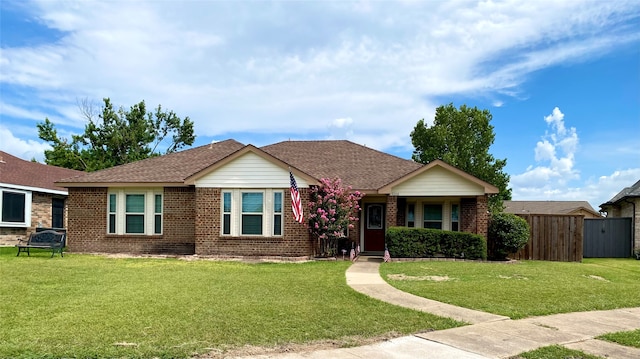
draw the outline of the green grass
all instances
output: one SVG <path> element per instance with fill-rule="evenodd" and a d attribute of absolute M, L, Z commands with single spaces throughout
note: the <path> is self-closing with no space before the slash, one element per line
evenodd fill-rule
<path fill-rule="evenodd" d="M 499 262 L 450 262 L 442 261 L 394 262 L 381 265 L 381 275 L 393 286 L 416 295 L 460 306 L 507 316 L 513 319 L 569 312 L 600 310 L 640 306 L 640 262 L 632 259 L 586 259 L 581 263 L 548 262 L 542 261 L 523 261 L 511 263 Z M 449 277 L 443 281 L 428 280 L 427 276 Z M 403 280 L 393 279 L 390 275 L 405 275 Z"/>
<path fill-rule="evenodd" d="M 584 353 L 585 352 L 569 349 L 561 346 L 555 345 L 553 346 L 543 347 L 535 350 L 520 354 L 515 358 L 532 359 L 605 359 L 602 357 L 593 355 Z"/>
<path fill-rule="evenodd" d="M 197 353 L 229 349 L 245 345 L 270 346 L 326 340 L 344 340 L 351 343 L 356 338 L 451 328 L 462 324 L 451 320 L 386 304 L 356 292 L 346 285 L 345 272 L 351 262 L 345 261 L 278 264 L 274 263 L 248 264 L 235 262 L 197 261 L 140 258 L 118 259 L 90 255 L 66 254 L 64 258 L 36 251 L 29 257 L 22 255 L 17 258 L 15 248 L 0 248 L 0 357 L 39 358 L 187 357 Z"/>
<path fill-rule="evenodd" d="M 616 343 L 622 345 L 631 347 L 640 348 L 640 328 L 639 330 L 612 333 L 603 335 L 597 338 L 604 340 Z"/>

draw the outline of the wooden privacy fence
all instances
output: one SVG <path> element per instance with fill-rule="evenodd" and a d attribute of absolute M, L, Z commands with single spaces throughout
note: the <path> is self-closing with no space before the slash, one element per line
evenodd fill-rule
<path fill-rule="evenodd" d="M 515 254 L 510 255 L 508 258 L 526 260 L 540 260 L 574 262 L 581 262 L 583 257 L 583 245 L 584 215 L 557 215 L 535 214 L 524 214 L 519 216 L 523 217 L 529 224 L 530 228 L 530 238 L 525 247 Z"/>

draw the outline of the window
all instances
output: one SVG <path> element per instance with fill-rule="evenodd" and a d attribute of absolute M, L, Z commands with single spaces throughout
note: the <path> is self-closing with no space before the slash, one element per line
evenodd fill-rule
<path fill-rule="evenodd" d="M 459 231 L 459 205 L 457 204 L 452 204 L 451 209 L 451 230 L 454 231 Z"/>
<path fill-rule="evenodd" d="M 220 231 L 221 235 L 232 236 L 262 236 L 266 237 L 277 236 L 282 236 L 284 231 L 284 191 L 272 189 L 256 190 L 230 189 L 222 192 L 221 197 L 221 227 Z"/>
<path fill-rule="evenodd" d="M 367 229 L 383 229 L 383 205 L 373 204 L 368 206 L 367 213 Z"/>
<path fill-rule="evenodd" d="M 31 203 L 32 197 L 31 192 L 26 191 L 12 190 L 0 188 L 0 207 L 1 209 L 0 222 L 2 226 L 11 227 L 29 227 L 31 223 Z"/>
<path fill-rule="evenodd" d="M 64 228 L 64 199 L 60 198 L 52 198 L 52 228 Z"/>
<path fill-rule="evenodd" d="M 408 204 L 407 207 L 407 227 L 415 227 L 415 204 Z"/>
<path fill-rule="evenodd" d="M 150 235 L 157 235 L 162 234 L 163 222 L 163 202 L 161 189 L 135 190 L 115 189 L 108 192 L 107 215 L 107 233 L 120 235 L 125 234 Z"/>
<path fill-rule="evenodd" d="M 3 193 L 2 222 L 16 222 L 21 223 L 25 222 L 25 194 L 16 192 L 4 191 Z"/>
<path fill-rule="evenodd" d="M 162 232 L 162 195 L 156 193 L 155 198 L 155 202 L 154 229 L 154 234 L 161 234 Z"/>
<path fill-rule="evenodd" d="M 442 229 L 442 205 L 438 204 L 425 204 L 423 214 L 424 223 L 423 227 L 425 228 Z"/>
<path fill-rule="evenodd" d="M 231 235 L 231 210 L 232 206 L 231 204 L 232 192 L 223 192 L 223 217 L 222 234 L 227 235 Z"/>
<path fill-rule="evenodd" d="M 125 233 L 132 234 L 137 234 L 144 233 L 144 216 L 145 198 L 144 194 L 127 194 L 126 197 Z"/>
<path fill-rule="evenodd" d="M 273 209 L 273 235 L 278 236 L 282 235 L 282 200 L 283 192 L 274 192 Z"/>
<path fill-rule="evenodd" d="M 116 232 L 116 214 L 117 202 L 117 198 L 116 194 L 109 194 L 109 202 L 108 207 L 109 205 L 108 218 L 108 233 L 113 234 L 117 233 Z"/>
<path fill-rule="evenodd" d="M 241 235 L 262 235 L 263 205 L 263 193 L 251 192 L 242 192 L 242 222 L 241 229 L 242 227 Z"/>

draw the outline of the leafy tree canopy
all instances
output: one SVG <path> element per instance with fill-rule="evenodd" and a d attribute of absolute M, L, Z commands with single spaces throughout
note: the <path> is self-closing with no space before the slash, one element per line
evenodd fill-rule
<path fill-rule="evenodd" d="M 37 124 L 39 138 L 49 143 L 53 149 L 45 151 L 45 163 L 52 165 L 84 171 L 94 171 L 147 158 L 177 151 L 185 146 L 192 145 L 195 139 L 193 123 L 188 117 L 181 119 L 172 111 L 163 111 L 160 105 L 153 111 L 148 112 L 144 101 L 134 105 L 128 111 L 121 107 L 115 111 L 109 98 L 104 98 L 104 104 L 100 112 L 96 116 L 91 105 L 84 101 L 80 104 L 81 113 L 88 119 L 83 135 L 72 135 L 70 140 L 59 136 L 53 123 L 47 118 L 41 123 Z M 169 144 L 164 153 L 160 153 L 160 147 L 168 139 Z"/>
<path fill-rule="evenodd" d="M 487 110 L 481 110 L 476 107 L 471 108 L 463 105 L 458 109 L 451 104 L 437 108 L 433 125 L 427 128 L 423 119 L 418 122 L 410 136 L 414 147 L 413 160 L 425 164 L 437 159 L 442 160 L 483 180 L 496 186 L 499 190 L 499 194 L 490 198 L 489 203 L 491 211 L 502 211 L 502 201 L 511 199 L 511 189 L 507 188 L 510 177 L 502 170 L 506 165 L 506 159 L 496 159 L 488 152 L 494 141 L 495 135 L 491 124 L 492 114 Z"/>

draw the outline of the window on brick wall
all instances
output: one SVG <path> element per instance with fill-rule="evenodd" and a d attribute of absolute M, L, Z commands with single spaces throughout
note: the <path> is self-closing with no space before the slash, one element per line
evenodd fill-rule
<path fill-rule="evenodd" d="M 282 214 L 283 202 L 282 204 L 283 192 L 274 192 L 273 211 L 274 212 L 273 219 L 273 235 L 278 236 L 282 235 Z"/>
<path fill-rule="evenodd" d="M 226 236 L 282 236 L 283 232 L 283 205 L 284 191 L 274 189 L 256 190 L 234 189 L 232 190 L 224 190 L 221 195 L 221 235 Z"/>
<path fill-rule="evenodd" d="M 32 196 L 31 192 L 2 188 L 0 188 L 0 209 L 1 207 L 0 224 L 4 227 L 29 227 L 31 224 L 31 206 Z"/>
<path fill-rule="evenodd" d="M 110 189 L 108 194 L 107 213 L 107 233 L 112 234 L 157 235 L 162 234 L 163 222 L 163 214 L 162 189 L 144 189 L 140 190 L 136 189 Z"/>
<path fill-rule="evenodd" d="M 52 198 L 52 228 L 64 228 L 64 199 L 60 198 Z"/>

